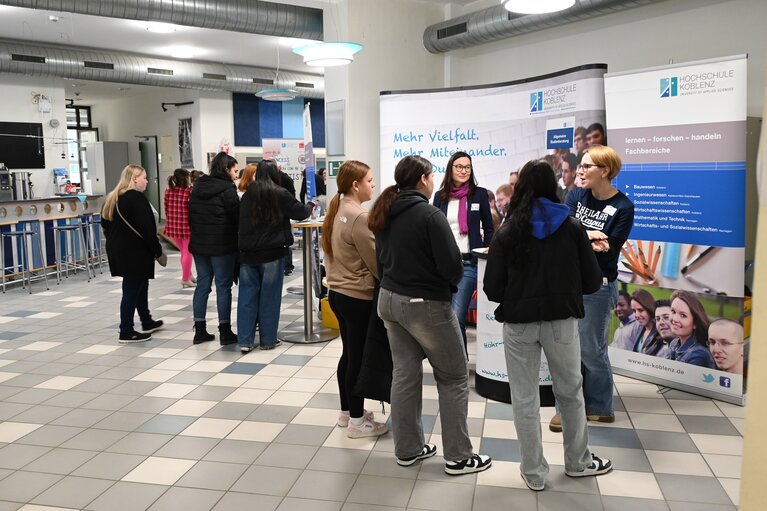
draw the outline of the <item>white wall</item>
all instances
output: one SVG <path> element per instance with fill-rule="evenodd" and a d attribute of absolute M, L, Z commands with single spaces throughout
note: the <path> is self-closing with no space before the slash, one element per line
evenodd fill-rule
<path fill-rule="evenodd" d="M 68 168 L 66 157 L 66 106 L 63 79 L 32 77 L 4 73 L 0 77 L 0 120 L 7 122 L 21 122 L 42 123 L 45 149 L 45 169 L 9 169 L 13 171 L 26 170 L 31 172 L 34 197 L 52 196 L 54 192 L 52 168 Z M 40 92 L 50 99 L 52 106 L 52 112 L 45 114 L 38 111 L 38 105 L 32 102 L 32 95 Z M 50 119 L 57 119 L 61 124 L 55 129 L 49 126 Z"/>
<path fill-rule="evenodd" d="M 450 86 L 494 83 L 536 76 L 587 63 L 608 63 L 608 73 L 668 64 L 671 60 L 679 62 L 748 53 L 748 116 L 761 116 L 764 104 L 765 65 L 767 61 L 767 2 L 763 0 L 674 0 L 626 10 L 620 13 L 601 16 L 462 50 L 451 52 Z M 467 7 L 465 12 L 472 12 L 488 6 L 486 2 L 477 2 Z"/>

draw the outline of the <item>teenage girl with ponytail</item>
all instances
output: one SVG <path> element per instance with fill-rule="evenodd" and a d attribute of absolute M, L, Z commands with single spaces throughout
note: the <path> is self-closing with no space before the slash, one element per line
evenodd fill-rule
<path fill-rule="evenodd" d="M 364 411 L 364 398 L 353 394 L 353 389 L 362 365 L 364 347 L 372 308 L 375 279 L 378 275 L 375 254 L 375 240 L 368 226 L 368 214 L 361 205 L 372 198 L 374 188 L 373 175 L 368 165 L 352 160 L 342 163 L 337 178 L 338 193 L 332 198 L 324 221 L 322 242 L 325 258 L 330 305 L 339 322 L 343 350 L 337 371 L 341 410 L 337 425 L 347 428 L 347 437 L 358 438 L 379 436 L 387 432 L 387 425 L 373 421 L 373 413 Z"/>
<path fill-rule="evenodd" d="M 180 251 L 182 272 L 182 288 L 190 288 L 196 286 L 192 277 L 192 266 L 193 258 L 189 250 L 190 233 L 189 220 L 189 203 L 191 194 L 190 171 L 178 167 L 168 179 L 168 186 L 165 191 L 164 200 L 166 222 L 165 229 L 165 235 L 171 238 Z"/>

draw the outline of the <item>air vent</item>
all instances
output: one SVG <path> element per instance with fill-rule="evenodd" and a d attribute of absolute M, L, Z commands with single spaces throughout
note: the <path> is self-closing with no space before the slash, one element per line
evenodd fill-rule
<path fill-rule="evenodd" d="M 15 61 L 28 62 L 32 63 L 45 64 L 47 58 L 38 56 L 30 55 L 16 54 L 12 54 L 12 60 Z"/>
<path fill-rule="evenodd" d="M 295 86 L 297 87 L 306 88 L 314 88 L 314 84 L 313 83 L 301 82 L 295 82 Z"/>
<path fill-rule="evenodd" d="M 203 78 L 206 79 L 225 81 L 227 80 L 227 76 L 222 74 L 207 73 L 203 73 Z"/>
<path fill-rule="evenodd" d="M 148 69 L 147 67 L 147 73 L 151 74 L 164 75 L 168 75 L 172 76 L 174 71 L 166 69 L 156 68 L 149 67 Z"/>
<path fill-rule="evenodd" d="M 269 85 L 273 85 L 274 81 L 270 79 L 256 78 L 252 78 L 252 83 L 256 84 Z"/>
<path fill-rule="evenodd" d="M 438 30 L 437 35 L 438 39 L 443 39 L 449 37 L 454 36 L 465 33 L 468 31 L 467 25 L 466 21 L 461 23 L 444 28 Z"/>
<path fill-rule="evenodd" d="M 88 68 L 105 69 L 110 70 L 114 70 L 114 64 L 110 63 L 98 62 L 88 61 L 84 61 L 84 67 Z"/>

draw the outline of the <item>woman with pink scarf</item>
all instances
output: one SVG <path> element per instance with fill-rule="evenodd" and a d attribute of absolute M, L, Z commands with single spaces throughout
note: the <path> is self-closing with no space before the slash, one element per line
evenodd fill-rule
<path fill-rule="evenodd" d="M 460 151 L 453 154 L 448 161 L 444 179 L 433 200 L 433 204 L 445 213 L 459 249 L 462 254 L 464 267 L 463 278 L 453 293 L 451 306 L 458 319 L 465 347 L 467 342 L 466 335 L 466 323 L 469 304 L 473 293 L 477 287 L 477 258 L 472 254 L 471 250 L 490 246 L 494 230 L 487 189 L 477 186 L 470 154 Z"/>

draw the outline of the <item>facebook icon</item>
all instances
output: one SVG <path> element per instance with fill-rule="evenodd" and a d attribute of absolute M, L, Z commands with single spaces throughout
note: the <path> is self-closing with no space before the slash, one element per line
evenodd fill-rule
<path fill-rule="evenodd" d="M 720 386 L 727 388 L 731 388 L 731 379 L 728 377 L 724 376 L 720 376 Z"/>

